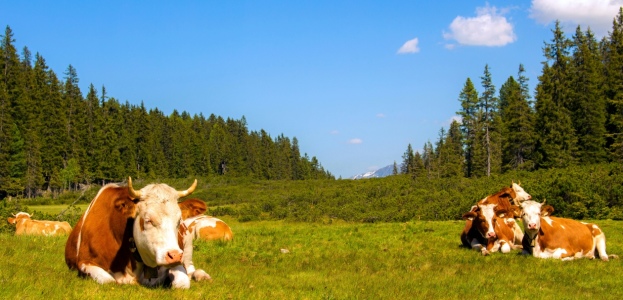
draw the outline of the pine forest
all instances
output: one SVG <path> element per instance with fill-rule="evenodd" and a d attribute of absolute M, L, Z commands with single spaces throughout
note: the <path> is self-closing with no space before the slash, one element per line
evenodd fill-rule
<path fill-rule="evenodd" d="M 78 86 L 78 71 L 69 64 L 61 79 L 47 65 L 41 53 L 33 55 L 25 46 L 18 55 L 12 29 L 8 25 L 0 42 L 0 197 L 35 197 L 46 191 L 76 190 L 82 184 L 118 182 L 130 176 L 143 179 L 188 178 L 195 176 L 265 180 L 287 180 L 336 179 L 316 158 L 300 152 L 297 139 L 280 135 L 274 138 L 264 131 L 249 131 L 244 117 L 238 120 L 216 116 L 193 115 L 175 110 L 168 116 L 156 108 L 147 109 L 143 103 L 139 106 L 121 102 L 107 94 L 105 87 L 98 89 L 91 84 L 85 97 Z M 409 144 L 399 164 L 394 161 L 394 173 L 413 180 L 484 178 L 516 172 L 536 172 L 589 165 L 620 163 L 623 158 L 623 10 L 621 8 L 608 35 L 598 40 L 589 28 L 578 27 L 573 34 L 565 33 L 557 21 L 550 40 L 544 41 L 542 69 L 532 92 L 522 64 L 497 91 L 487 64 L 478 82 L 467 78 L 457 98 L 457 119 L 447 129 L 441 128 L 434 142 L 427 142 L 419 152 Z M 475 87 L 480 83 L 482 92 Z"/>

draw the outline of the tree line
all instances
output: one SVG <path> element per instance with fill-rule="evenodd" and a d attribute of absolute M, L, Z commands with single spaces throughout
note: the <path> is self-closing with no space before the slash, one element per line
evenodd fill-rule
<path fill-rule="evenodd" d="M 62 80 L 47 65 L 43 56 L 37 53 L 33 57 L 28 48 L 24 47 L 20 56 L 17 52 L 12 30 L 7 26 L 0 42 L 0 199 L 9 196 L 35 196 L 42 191 L 56 191 L 73 188 L 79 184 L 104 183 L 123 180 L 129 176 L 140 178 L 181 178 L 192 176 L 228 175 L 264 179 L 310 179 L 333 178 L 332 174 L 324 169 L 318 159 L 301 153 L 296 137 L 290 139 L 282 134 L 273 139 L 266 131 L 248 131 L 245 116 L 238 120 L 212 115 L 206 118 L 202 113 L 193 115 L 175 110 L 168 116 L 156 108 L 148 110 L 143 103 L 136 105 L 121 102 L 107 94 L 104 86 L 99 92 L 91 83 L 85 98 L 78 85 L 79 81 L 76 69 L 69 64 Z"/>
<path fill-rule="evenodd" d="M 509 76 L 497 93 L 487 64 L 480 79 L 482 91 L 479 95 L 472 80 L 468 77 L 458 97 L 461 107 L 457 113 L 460 119 L 452 122 L 447 132 L 443 127 L 434 146 L 430 141 L 425 143 L 422 150 L 414 151 L 410 143 L 404 153 L 400 167 L 394 162 L 394 173 L 409 174 L 414 177 L 436 178 L 489 176 L 517 170 L 532 171 L 540 169 L 563 168 L 576 165 L 623 161 L 623 7 L 613 21 L 612 32 L 598 41 L 591 29 L 583 31 L 579 25 L 571 38 L 563 32 L 560 23 L 556 21 L 552 39 L 544 43 L 542 69 L 532 100 L 523 65 L 519 65 L 517 77 Z"/>

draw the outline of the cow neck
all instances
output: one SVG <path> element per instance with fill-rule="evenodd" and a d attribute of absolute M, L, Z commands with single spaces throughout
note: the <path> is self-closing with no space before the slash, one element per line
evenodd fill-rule
<path fill-rule="evenodd" d="M 135 241 L 132 233 L 128 239 L 129 244 L 129 249 L 132 254 L 133 258 L 138 262 L 143 263 L 142 257 L 141 257 L 139 252 L 137 249 Z M 125 228 L 129 227 L 131 231 L 129 232 L 133 232 L 133 228 L 135 220 L 135 218 L 129 218 Z"/>

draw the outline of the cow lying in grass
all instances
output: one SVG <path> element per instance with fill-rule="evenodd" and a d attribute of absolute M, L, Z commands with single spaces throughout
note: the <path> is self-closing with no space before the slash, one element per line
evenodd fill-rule
<path fill-rule="evenodd" d="M 514 225 L 514 218 L 520 209 L 516 206 L 511 206 L 510 210 L 504 209 L 496 209 L 498 204 L 479 204 L 472 207 L 472 210 L 464 214 L 463 217 L 466 221 L 466 225 L 461 235 L 461 240 L 464 246 L 480 251 L 484 255 L 489 255 L 490 253 L 499 251 L 503 253 L 508 253 L 512 250 L 521 248 L 517 242 L 521 243 L 522 237 L 518 237 L 516 233 L 509 224 L 507 219 L 511 218 Z"/>
<path fill-rule="evenodd" d="M 202 240 L 219 240 L 228 241 L 233 238 L 233 234 L 231 228 L 223 221 L 215 217 L 204 215 L 207 210 L 207 206 L 204 201 L 197 199 L 189 199 L 179 203 L 182 215 L 183 224 L 187 227 L 189 234 L 193 236 L 193 240 L 201 239 Z"/>
<path fill-rule="evenodd" d="M 6 220 L 11 224 L 15 224 L 16 228 L 15 235 L 41 235 L 45 236 L 66 235 L 70 233 L 72 229 L 68 222 L 64 222 L 44 220 L 32 220 L 31 215 L 25 212 L 20 212 L 11 217 Z"/>
<path fill-rule="evenodd" d="M 504 187 L 499 191 L 480 200 L 473 206 L 471 210 L 463 215 L 463 219 L 467 220 L 461 236 L 462 245 L 481 251 L 484 256 L 499 250 L 503 253 L 507 253 L 514 249 L 520 249 L 524 233 L 514 219 L 519 217 L 519 207 L 515 204 L 531 199 L 531 195 L 526 192 L 518 183 L 512 182 L 509 187 Z"/>
<path fill-rule="evenodd" d="M 198 274 L 189 271 L 192 261 L 192 251 L 192 243 L 186 244 L 180 231 L 181 213 L 177 200 L 192 193 L 197 185 L 196 179 L 188 190 L 178 191 L 165 184 L 150 184 L 137 191 L 133 187 L 129 177 L 127 186 L 111 184 L 102 187 L 83 214 L 68 238 L 65 249 L 65 260 L 69 269 L 78 271 L 81 276 L 89 277 L 101 284 L 109 283 L 128 284 L 139 283 L 150 286 L 159 285 L 170 279 L 173 288 L 190 288 L 190 278 L 198 279 L 196 275 L 206 276 L 205 272 Z"/>
<path fill-rule="evenodd" d="M 541 258 L 551 258 L 565 260 L 571 260 L 579 258 L 586 258 L 593 259 L 597 257 L 604 261 L 618 257 L 615 255 L 608 256 L 606 252 L 606 242 L 605 235 L 601 229 L 595 224 L 591 223 L 585 223 L 570 219 L 553 217 L 551 214 L 554 210 L 552 206 L 532 201 L 526 201 L 521 204 L 521 214 L 527 238 L 529 244 L 523 247 L 529 246 L 528 252 L 531 252 L 533 256 Z"/>

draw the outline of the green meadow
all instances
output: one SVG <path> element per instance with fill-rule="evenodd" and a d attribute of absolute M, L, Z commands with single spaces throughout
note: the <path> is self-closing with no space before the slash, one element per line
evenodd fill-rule
<path fill-rule="evenodd" d="M 175 299 L 463 299 L 468 298 L 493 299 L 621 299 L 623 295 L 621 280 L 623 265 L 621 259 L 604 262 L 597 260 L 560 261 L 539 259 L 520 255 L 519 251 L 482 257 L 479 252 L 461 247 L 459 235 L 464 225 L 463 221 L 412 221 L 400 223 L 359 223 L 335 222 L 328 224 L 279 221 L 261 221 L 241 222 L 224 217 L 234 231 L 234 240 L 230 242 L 195 242 L 194 260 L 196 267 L 205 269 L 213 278 L 212 282 L 193 282 L 189 290 L 177 290 L 111 284 L 99 285 L 92 280 L 78 277 L 76 272 L 69 271 L 64 262 L 64 248 L 66 237 L 49 237 L 15 236 L 10 233 L 0 233 L 0 298 L 5 299 Z M 600 220 L 595 222 L 606 232 L 609 254 L 623 255 L 623 221 Z"/>

